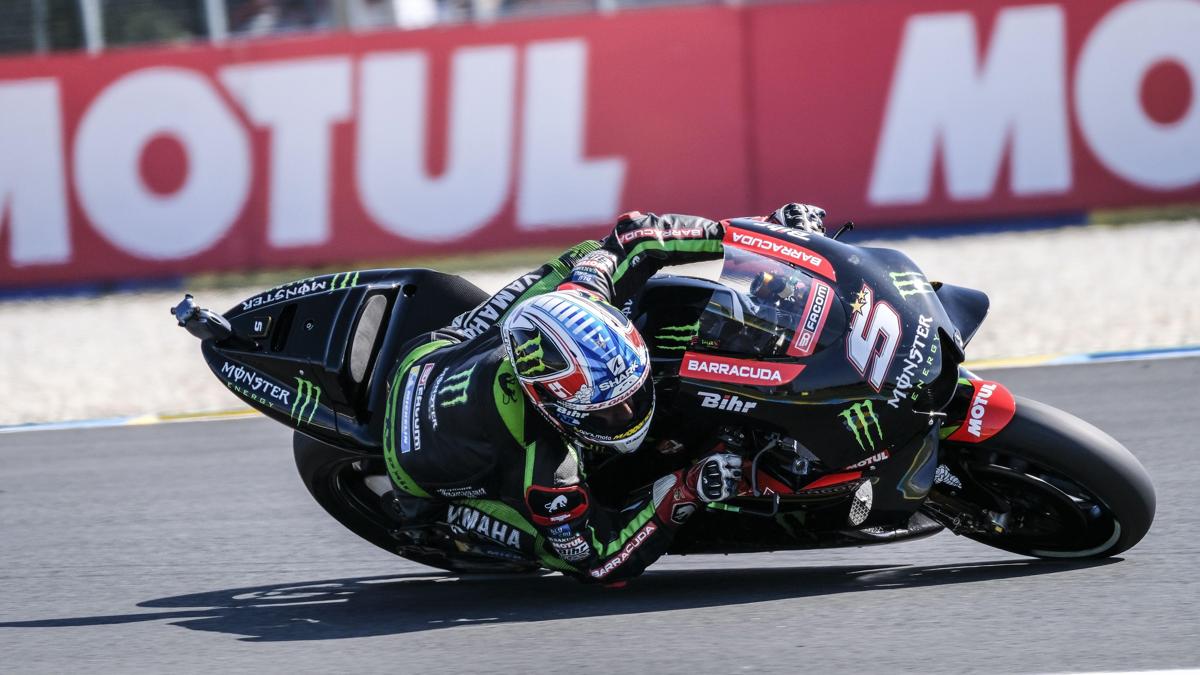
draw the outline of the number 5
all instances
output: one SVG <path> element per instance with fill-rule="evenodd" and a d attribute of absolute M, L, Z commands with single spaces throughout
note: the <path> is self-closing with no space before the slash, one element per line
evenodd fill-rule
<path fill-rule="evenodd" d="M 902 335 L 901 320 L 896 310 L 884 301 L 874 302 L 872 289 L 864 283 L 853 305 L 854 309 L 846 342 L 848 360 L 867 381 L 875 391 L 879 391 L 894 358 Z"/>

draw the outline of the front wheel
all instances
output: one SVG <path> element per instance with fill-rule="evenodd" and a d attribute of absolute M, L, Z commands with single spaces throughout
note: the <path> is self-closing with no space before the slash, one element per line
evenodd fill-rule
<path fill-rule="evenodd" d="M 1116 555 L 1138 544 L 1153 522 L 1156 502 L 1153 485 L 1144 467 L 1123 445 L 1101 430 L 1069 414 L 1033 400 L 1018 398 L 1015 417 L 1001 432 L 979 444 L 943 443 L 942 460 L 954 478 L 937 482 L 928 506 L 953 530 L 979 542 L 1014 553 L 1043 558 L 1102 558 Z M 979 506 L 970 514 L 963 504 Z"/>

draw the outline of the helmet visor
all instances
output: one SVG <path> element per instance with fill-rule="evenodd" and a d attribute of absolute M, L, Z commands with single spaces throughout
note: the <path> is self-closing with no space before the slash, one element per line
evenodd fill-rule
<path fill-rule="evenodd" d="M 634 394 L 614 405 L 601 409 L 591 411 L 581 418 L 567 418 L 562 419 L 583 438 L 592 441 L 620 440 L 636 433 L 647 423 L 654 406 L 654 390 L 652 378 L 648 378 Z"/>

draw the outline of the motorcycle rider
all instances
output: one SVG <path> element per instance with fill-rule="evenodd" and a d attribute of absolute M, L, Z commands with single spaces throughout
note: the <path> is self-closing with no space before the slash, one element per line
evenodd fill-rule
<path fill-rule="evenodd" d="M 675 531 L 698 508 L 736 496 L 741 480 L 741 457 L 718 451 L 687 468 L 666 475 L 628 496 L 621 508 L 608 508 L 592 499 L 581 458 L 583 446 L 631 454 L 645 440 L 656 405 L 647 344 L 618 308 L 661 267 L 721 257 L 725 223 L 694 216 L 629 213 L 620 216 L 613 232 L 601 241 L 586 241 L 515 281 L 441 330 L 413 341 L 391 379 L 383 433 L 384 457 L 395 488 L 395 507 L 408 518 L 444 517 L 452 527 L 474 531 L 495 544 L 494 555 L 534 554 L 547 566 L 589 581 L 615 582 L 636 576 L 666 551 Z M 762 220 L 823 234 L 823 209 L 790 202 Z"/>

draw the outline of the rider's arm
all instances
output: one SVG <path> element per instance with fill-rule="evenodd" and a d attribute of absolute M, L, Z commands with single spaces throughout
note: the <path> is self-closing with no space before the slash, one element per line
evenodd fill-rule
<path fill-rule="evenodd" d="M 723 253 L 724 223 L 697 216 L 669 214 L 661 216 L 634 211 L 621 215 L 612 232 L 601 241 L 586 241 L 572 247 L 556 258 L 514 280 L 478 306 L 456 317 L 446 329 L 466 339 L 474 338 L 500 322 L 508 311 L 522 300 L 560 288 L 578 288 L 597 294 L 612 304 L 619 305 L 629 298 L 661 267 L 719 258 Z M 807 205 L 787 204 L 770 217 L 791 227 L 819 228 L 824 211 Z"/>
<path fill-rule="evenodd" d="M 612 233 L 602 241 L 601 248 L 582 257 L 574 266 L 568 278 L 560 288 L 579 288 L 596 294 L 612 304 L 619 305 L 634 294 L 654 273 L 665 266 L 696 262 L 721 257 L 724 225 L 720 222 L 697 216 L 670 214 L 665 215 L 645 214 L 636 211 L 621 215 Z"/>
<path fill-rule="evenodd" d="M 630 493 L 619 508 L 608 508 L 596 502 L 584 479 L 577 453 L 557 432 L 547 430 L 527 445 L 524 470 L 524 491 L 526 506 L 531 520 L 545 541 L 549 553 L 560 559 L 580 580 L 607 583 L 635 577 L 667 551 L 678 527 L 707 503 L 729 499 L 746 486 L 742 478 L 742 459 L 734 454 L 712 454 L 690 467 L 661 477 L 652 484 Z"/>
<path fill-rule="evenodd" d="M 596 502 L 582 477 L 577 454 L 556 432 L 527 445 L 525 499 L 530 518 L 545 540 L 550 552 L 568 565 L 582 581 L 613 582 L 637 576 L 666 551 L 679 525 L 701 505 L 694 490 L 684 486 L 684 471 L 668 475 L 631 495 L 621 509 L 609 509 Z"/>
<path fill-rule="evenodd" d="M 478 306 L 456 317 L 446 329 L 466 339 L 474 338 L 500 322 L 508 311 L 524 299 L 554 290 L 562 285 L 585 288 L 611 302 L 621 302 L 635 291 L 661 267 L 720 257 L 724 227 L 718 222 L 694 216 L 669 215 L 661 216 L 631 212 L 621 216 L 611 234 L 601 241 L 584 241 L 534 270 L 515 279 Z"/>
<path fill-rule="evenodd" d="M 590 240 L 576 245 L 531 272 L 522 275 L 505 286 L 478 306 L 454 318 L 446 331 L 466 339 L 471 339 L 481 334 L 493 326 L 498 325 L 510 309 L 525 299 L 554 290 L 570 276 L 574 267 L 588 254 L 601 248 L 601 242 Z"/>

